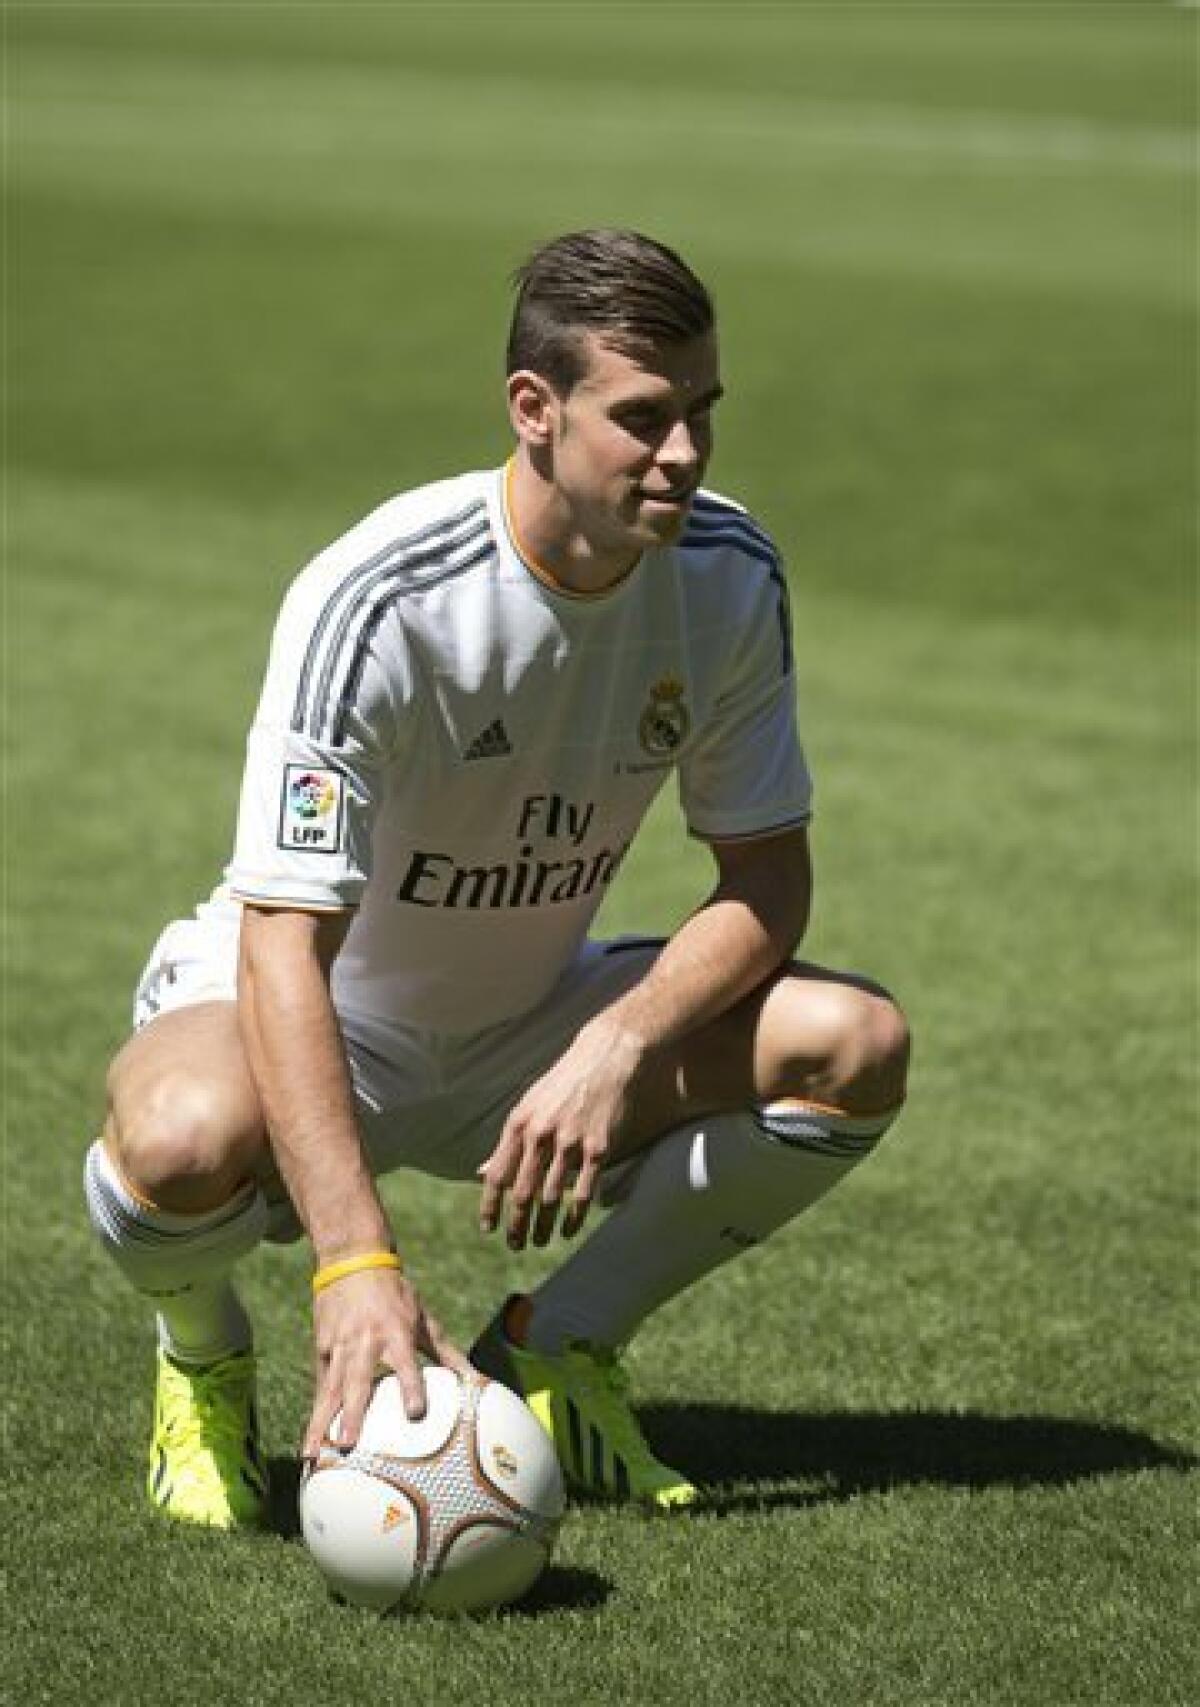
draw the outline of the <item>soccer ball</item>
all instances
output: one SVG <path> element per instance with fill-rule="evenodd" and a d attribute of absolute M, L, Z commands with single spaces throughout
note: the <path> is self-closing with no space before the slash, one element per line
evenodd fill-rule
<path fill-rule="evenodd" d="M 424 1369 L 427 1411 L 418 1422 L 407 1419 L 398 1380 L 391 1374 L 377 1382 L 356 1446 L 338 1446 L 340 1416 L 300 1488 L 300 1520 L 307 1546 L 334 1593 L 351 1602 L 385 1612 L 411 1607 L 439 1613 L 475 1612 L 515 1600 L 530 1588 L 550 1557 L 564 1505 L 563 1483 L 553 1446 L 527 1405 L 506 1387 L 476 1374 L 467 1382 L 445 1368 Z"/>

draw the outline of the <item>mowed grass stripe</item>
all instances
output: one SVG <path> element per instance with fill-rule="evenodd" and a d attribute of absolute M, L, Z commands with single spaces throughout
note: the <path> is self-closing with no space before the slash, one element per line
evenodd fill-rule
<path fill-rule="evenodd" d="M 379 143 L 411 127 L 453 154 L 471 145 L 457 122 L 468 115 L 485 127 L 502 115 L 534 113 L 544 87 L 537 77 L 473 68 L 453 72 L 333 67 L 320 71 L 229 66 L 224 60 L 183 66 L 169 54 L 85 52 L 35 46 L 20 51 L 17 93 L 27 141 L 56 139 L 69 147 L 78 133 L 119 146 L 140 139 L 148 122 L 165 126 L 168 141 L 200 132 L 223 152 L 244 146 L 247 137 L 276 152 L 321 155 L 350 143 Z M 797 157 L 822 151 L 868 156 L 876 169 L 905 171 L 904 154 L 931 156 L 944 170 L 982 161 L 1107 171 L 1195 176 L 1200 169 L 1192 132 L 1164 124 L 1102 123 L 1070 115 L 1035 115 L 796 95 L 786 98 L 731 89 L 723 79 L 685 94 L 665 87 L 651 109 L 630 84 L 590 79 L 570 131 L 559 138 L 558 158 L 594 158 L 599 141 L 610 161 L 644 160 L 646 139 L 655 135 L 668 159 L 678 138 L 694 138 L 703 162 L 753 155 L 760 171 L 788 171 Z M 538 150 L 543 127 L 515 126 L 509 144 L 517 161 Z M 212 124 L 214 83 L 221 89 L 220 134 Z"/>
<path fill-rule="evenodd" d="M 641 222 L 667 226 L 722 253 L 925 276 L 987 279 L 991 288 L 1067 290 L 1176 306 L 1190 300 L 1194 271 L 1183 231 L 1195 173 L 1185 134 L 1175 130 L 873 106 L 764 102 L 722 87 L 646 100 L 617 85 L 559 93 L 511 74 L 395 73 L 198 70 L 139 56 L 131 59 L 26 48 L 21 59 L 13 117 L 13 168 L 23 187 L 71 185 L 111 199 L 160 202 L 172 212 L 342 224 L 420 216 L 496 229 L 518 223 Z M 706 176 L 705 198 L 690 195 L 697 170 Z M 739 190 L 748 170 L 756 181 L 753 198 Z M 649 158 L 657 163 L 651 182 L 638 170 Z"/>
<path fill-rule="evenodd" d="M 10 23 L 13 43 L 118 52 L 126 58 L 166 55 L 181 64 L 217 60 L 233 74 L 252 66 L 270 74 L 286 63 L 336 77 L 344 68 L 443 74 L 448 67 L 489 76 L 506 67 L 572 97 L 598 84 L 633 90 L 643 99 L 680 91 L 735 91 L 747 97 L 894 102 L 898 91 L 927 109 L 1002 111 L 1040 116 L 1063 114 L 1134 124 L 1168 120 L 1185 127 L 1194 103 L 1194 21 L 1145 4 L 1003 8 L 984 0 L 947 7 L 873 7 L 868 30 L 855 9 L 742 3 L 734 14 L 711 5 L 648 7 L 639 0 L 614 0 L 600 19 L 586 0 L 513 2 L 504 6 L 354 7 L 348 25 L 322 5 L 288 7 L 286 33 L 270 6 L 205 8 L 168 4 L 152 8 L 23 8 Z"/>

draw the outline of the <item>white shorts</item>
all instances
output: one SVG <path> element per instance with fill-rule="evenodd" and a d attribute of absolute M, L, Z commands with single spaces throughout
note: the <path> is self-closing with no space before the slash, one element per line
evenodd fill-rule
<path fill-rule="evenodd" d="M 369 1043 L 342 1020 L 363 1145 L 375 1174 L 406 1167 L 454 1180 L 470 1180 L 494 1147 L 507 1114 L 528 1085 L 559 1058 L 582 1025 L 641 979 L 662 947 L 661 939 L 624 938 L 588 942 L 544 1002 L 513 1020 L 472 1035 L 450 1037 L 396 1024 L 385 1033 L 373 1026 Z M 208 902 L 198 907 L 195 917 L 172 922 L 160 936 L 139 981 L 134 1001 L 134 1025 L 138 1030 L 162 1014 L 207 1001 L 235 1001 L 241 909 L 233 902 Z"/>

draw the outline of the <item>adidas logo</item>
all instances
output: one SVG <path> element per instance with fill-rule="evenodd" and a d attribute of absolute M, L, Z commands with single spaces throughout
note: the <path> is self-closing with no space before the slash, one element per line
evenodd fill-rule
<path fill-rule="evenodd" d="M 498 717 L 474 739 L 462 755 L 465 761 L 508 755 L 513 749 L 502 719 Z"/>

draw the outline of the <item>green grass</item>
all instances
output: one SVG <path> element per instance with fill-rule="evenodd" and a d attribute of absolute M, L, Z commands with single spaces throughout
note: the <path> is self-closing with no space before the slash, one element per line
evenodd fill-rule
<path fill-rule="evenodd" d="M 630 1702 L 796 1702 L 817 1707 L 1166 1707 L 1194 1696 L 1195 1234 L 1194 536 L 1195 16 L 1169 7 L 115 7 L 9 7 L 8 511 L 7 1005 L 3 1236 L 7 1392 L 5 1685 L 26 1703 Z M 506 273 L 535 239 L 570 224 L 639 223 L 684 246 L 719 293 L 728 391 L 713 482 L 749 501 L 786 546 L 794 581 L 804 723 L 818 782 L 816 957 L 875 973 L 905 999 L 919 1044 L 909 1112 L 876 1160 L 810 1218 L 663 1310 L 631 1356 L 653 1437 L 715 1489 L 710 1513 L 678 1524 L 581 1509 L 565 1525 L 556 1562 L 528 1607 L 478 1623 L 380 1622 L 330 1606 L 294 1534 L 287 1497 L 309 1387 L 305 1257 L 300 1250 L 261 1252 L 244 1277 L 259 1328 L 281 1534 L 229 1539 L 164 1531 L 142 1507 L 138 1486 L 151 1371 L 147 1329 L 90 1243 L 77 1182 L 135 974 L 158 927 L 208 888 L 227 854 L 241 744 L 278 595 L 299 562 L 386 492 L 506 453 L 497 381 Z M 399 1179 L 387 1191 L 423 1290 L 464 1341 L 507 1289 L 544 1269 L 476 1239 L 470 1193 Z M 669 928 L 707 877 L 666 802 L 605 908 L 612 929 Z"/>

